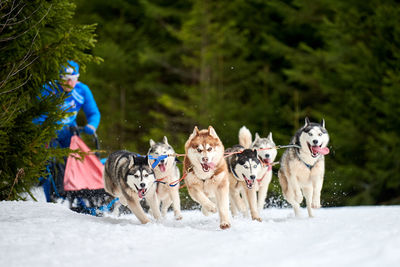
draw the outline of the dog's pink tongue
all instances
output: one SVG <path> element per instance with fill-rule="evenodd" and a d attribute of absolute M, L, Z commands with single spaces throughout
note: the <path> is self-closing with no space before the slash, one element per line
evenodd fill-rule
<path fill-rule="evenodd" d="M 141 200 L 144 196 L 145 190 L 145 189 L 141 189 L 138 191 L 138 195 Z"/>
<path fill-rule="evenodd" d="M 313 146 L 312 149 L 314 153 L 320 153 L 318 154 L 324 155 L 329 154 L 330 151 L 328 147 L 324 147 L 324 148 L 317 146 Z"/>
<path fill-rule="evenodd" d="M 214 169 L 215 168 L 215 164 L 212 162 L 210 162 L 206 165 L 208 165 L 210 169 Z"/>
<path fill-rule="evenodd" d="M 160 162 L 159 167 L 161 172 L 165 172 L 166 169 L 165 164 L 162 163 L 162 165 Z"/>
<path fill-rule="evenodd" d="M 271 171 L 272 169 L 272 164 L 270 163 L 270 159 L 264 159 L 263 162 L 266 166 L 267 164 L 267 171 Z"/>

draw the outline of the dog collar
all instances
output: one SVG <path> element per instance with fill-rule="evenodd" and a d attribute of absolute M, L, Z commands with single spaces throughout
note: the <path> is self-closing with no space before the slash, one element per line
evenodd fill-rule
<path fill-rule="evenodd" d="M 315 163 L 312 165 L 306 163 L 301 157 L 298 151 L 298 148 L 295 150 L 298 157 L 301 162 L 310 170 L 314 167 Z"/>

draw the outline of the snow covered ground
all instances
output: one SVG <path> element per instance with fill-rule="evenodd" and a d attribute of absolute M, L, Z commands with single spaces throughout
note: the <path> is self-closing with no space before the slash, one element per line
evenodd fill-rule
<path fill-rule="evenodd" d="M 316 212 L 316 217 L 311 219 L 306 217 L 306 209 L 302 210 L 304 217 L 299 219 L 294 218 L 292 209 L 266 209 L 261 213 L 262 223 L 243 218 L 233 218 L 231 230 L 219 230 L 217 214 L 206 218 L 200 211 L 183 211 L 183 221 L 175 221 L 171 212 L 162 222 L 141 225 L 134 215 L 96 217 L 75 213 L 63 205 L 29 201 L 2 201 L 0 205 L 0 266 L 8 267 L 15 266 L 27 267 L 44 266 L 70 267 L 89 266 L 114 266 L 118 267 L 127 266 L 187 267 L 238 266 L 269 266 L 273 267 L 286 266 L 306 267 L 315 266 L 323 267 L 332 266 L 400 266 L 400 206 L 381 206 L 330 208 L 324 208 Z"/>

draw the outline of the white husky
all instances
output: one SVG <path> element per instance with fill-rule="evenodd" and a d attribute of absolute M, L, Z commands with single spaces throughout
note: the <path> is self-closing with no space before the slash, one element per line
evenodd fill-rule
<path fill-rule="evenodd" d="M 315 123 L 311 123 L 307 117 L 304 126 L 298 130 L 290 143 L 297 146 L 286 150 L 281 159 L 278 175 L 284 197 L 293 207 L 296 216 L 299 216 L 300 203 L 303 201 L 303 194 L 305 198 L 309 217 L 313 217 L 312 208 L 321 208 L 320 199 L 321 191 L 323 183 L 325 166 L 324 160 L 324 156 L 330 152 L 327 147 L 329 140 L 329 136 L 325 126 L 325 122 L 323 119 L 321 124 Z"/>
<path fill-rule="evenodd" d="M 172 156 L 169 156 L 164 159 L 161 159 L 157 165 L 154 169 L 155 174 L 157 183 L 157 188 L 156 193 L 161 203 L 161 213 L 164 217 L 172 203 L 173 206 L 174 214 L 176 220 L 181 220 L 182 218 L 180 202 L 179 189 L 179 184 L 174 187 L 170 186 L 173 182 L 177 182 L 180 177 L 179 169 L 176 165 L 176 158 Z M 163 141 L 157 143 L 150 139 L 150 148 L 147 155 L 153 158 L 157 158 L 163 155 L 174 155 L 175 153 L 174 149 L 169 145 L 168 140 L 166 136 L 164 136 Z M 150 160 L 153 164 L 155 160 Z"/>

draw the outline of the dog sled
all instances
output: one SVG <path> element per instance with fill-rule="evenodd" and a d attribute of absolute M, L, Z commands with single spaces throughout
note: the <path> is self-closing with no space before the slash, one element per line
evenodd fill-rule
<path fill-rule="evenodd" d="M 64 162 L 51 161 L 48 167 L 48 171 L 49 175 L 48 180 L 49 184 L 46 189 L 45 185 L 44 188 L 47 201 L 68 201 L 70 209 L 76 212 L 81 213 L 89 214 L 97 216 L 102 215 L 104 211 L 110 210 L 115 201 L 104 189 L 104 185 L 102 176 L 103 172 L 105 159 L 101 159 L 98 152 L 94 153 L 90 152 L 91 150 L 80 137 L 80 132 L 82 132 L 83 127 L 69 127 L 72 135 L 71 140 L 70 149 L 87 153 L 82 160 L 79 154 L 71 153 L 68 158 L 64 158 Z M 100 149 L 97 133 L 93 134 L 93 142 L 96 150 Z"/>

